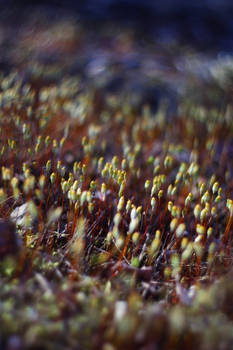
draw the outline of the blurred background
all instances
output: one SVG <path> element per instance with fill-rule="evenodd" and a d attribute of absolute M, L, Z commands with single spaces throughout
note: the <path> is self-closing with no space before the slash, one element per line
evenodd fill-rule
<path fill-rule="evenodd" d="M 190 100 L 214 106 L 224 99 L 224 104 L 231 99 L 233 75 L 233 0 L 197 0 L 193 2 L 185 0 L 165 0 L 161 1 L 151 0 L 40 0 L 0 0 L 0 71 L 6 73 L 16 68 L 26 81 L 42 79 L 44 84 L 56 82 L 67 76 L 78 76 L 84 88 L 98 90 L 100 101 L 106 100 L 116 104 L 116 97 L 127 101 L 137 109 L 147 103 L 154 112 L 165 103 L 169 115 L 175 115 L 180 100 Z M 216 99 L 216 90 L 210 93 L 205 87 L 210 84 L 213 86 L 218 85 L 218 99 Z"/>
<path fill-rule="evenodd" d="M 23 13 L 29 13 L 37 8 L 42 8 L 53 16 L 64 15 L 65 12 L 73 15 L 84 21 L 96 21 L 102 23 L 105 21 L 114 21 L 119 25 L 128 23 L 148 32 L 153 36 L 158 37 L 163 41 L 184 40 L 189 44 L 198 45 L 203 49 L 215 48 L 224 51 L 233 51 L 233 0 L 197 0 L 192 2 L 185 0 L 165 0 L 161 1 L 153 0 L 55 0 L 48 1 L 44 0 L 1 0 L 2 12 L 3 17 L 15 16 L 19 20 Z"/>

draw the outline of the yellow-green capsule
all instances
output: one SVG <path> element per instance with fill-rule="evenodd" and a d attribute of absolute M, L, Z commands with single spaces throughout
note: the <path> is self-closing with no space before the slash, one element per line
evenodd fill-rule
<path fill-rule="evenodd" d="M 122 217 L 120 213 L 121 212 L 117 212 L 114 217 L 113 219 L 114 225 L 114 226 L 118 227 L 122 219 Z"/>
<path fill-rule="evenodd" d="M 60 141 L 60 148 L 62 148 L 66 139 L 65 138 L 64 136 Z"/>
<path fill-rule="evenodd" d="M 215 182 L 212 187 L 212 191 L 214 195 L 218 190 L 219 186 L 219 183 L 217 182 Z"/>
<path fill-rule="evenodd" d="M 58 160 L 57 164 L 57 168 L 60 172 L 61 168 L 61 162 L 62 161 Z"/>
<path fill-rule="evenodd" d="M 209 202 L 210 198 L 210 195 L 208 189 L 204 194 L 201 199 L 201 203 L 204 203 Z"/>
<path fill-rule="evenodd" d="M 146 191 L 149 189 L 150 185 L 150 180 L 146 180 L 144 186 Z"/>
<path fill-rule="evenodd" d="M 121 196 L 118 203 L 117 207 L 117 211 L 121 211 L 123 209 L 124 203 L 124 196 Z"/>
<path fill-rule="evenodd" d="M 158 198 L 162 198 L 163 194 L 163 190 L 159 190 L 158 194 Z"/>
<path fill-rule="evenodd" d="M 19 182 L 18 178 L 14 177 L 11 179 L 11 185 L 13 189 L 17 187 L 18 186 L 18 182 Z"/>
<path fill-rule="evenodd" d="M 44 175 L 42 174 L 39 179 L 39 186 L 42 190 L 44 187 L 46 179 Z"/>
<path fill-rule="evenodd" d="M 164 167 L 167 168 L 171 167 L 173 162 L 173 158 L 169 155 L 165 157 L 164 163 Z"/>
<path fill-rule="evenodd" d="M 200 195 L 202 196 L 205 190 L 205 185 L 206 184 L 202 183 L 200 185 Z"/>
<path fill-rule="evenodd" d="M 151 201 L 151 205 L 152 209 L 154 209 L 156 205 L 156 201 L 155 197 L 152 197 Z"/>
<path fill-rule="evenodd" d="M 207 236 L 208 238 L 212 236 L 213 232 L 213 228 L 211 227 L 209 227 L 207 231 Z"/>
<path fill-rule="evenodd" d="M 126 212 L 128 213 L 131 208 L 131 204 L 132 204 L 130 200 L 128 200 L 126 206 Z"/>
<path fill-rule="evenodd" d="M 48 173 L 51 169 L 51 160 L 48 160 L 46 164 L 46 169 Z"/>
<path fill-rule="evenodd" d="M 101 186 L 101 193 L 104 194 L 106 193 L 106 190 L 107 188 L 105 183 L 102 183 Z"/>
<path fill-rule="evenodd" d="M 94 207 L 94 203 L 92 202 L 91 201 L 88 205 L 88 211 L 91 215 L 93 213 Z"/>
<path fill-rule="evenodd" d="M 91 191 L 95 191 L 96 189 L 96 183 L 93 179 L 90 184 L 90 187 Z"/>
<path fill-rule="evenodd" d="M 177 188 L 175 185 L 171 191 L 171 196 L 175 196 L 175 195 L 177 192 Z"/>
<path fill-rule="evenodd" d="M 211 215 L 214 216 L 216 215 L 217 211 L 216 207 L 214 205 L 211 210 Z"/>
<path fill-rule="evenodd" d="M 188 206 L 191 202 L 193 200 L 193 196 L 192 193 L 189 193 L 185 200 L 185 206 Z"/>
<path fill-rule="evenodd" d="M 170 211 L 171 213 L 173 206 L 173 205 L 172 201 L 169 201 L 168 204 L 168 211 Z"/>
<path fill-rule="evenodd" d="M 178 237 L 182 236 L 186 228 L 186 225 L 184 223 L 180 223 L 182 224 L 179 224 L 176 230 L 176 236 Z"/>
<path fill-rule="evenodd" d="M 45 140 L 45 144 L 47 148 L 51 142 L 51 140 L 50 136 L 46 136 Z"/>
<path fill-rule="evenodd" d="M 200 216 L 201 223 L 203 221 L 204 221 L 207 216 L 208 212 L 205 208 L 201 211 Z"/>
<path fill-rule="evenodd" d="M 103 157 L 100 157 L 98 161 L 98 169 L 99 173 L 102 168 L 103 163 L 104 159 Z"/>
<path fill-rule="evenodd" d="M 177 218 L 173 218 L 170 224 L 170 228 L 171 232 L 174 232 L 177 227 L 178 223 L 178 219 Z"/>
<path fill-rule="evenodd" d="M 132 240 L 135 245 L 137 243 L 140 236 L 139 232 L 134 232 L 132 235 Z"/>
<path fill-rule="evenodd" d="M 167 191 L 167 195 L 171 195 L 172 188 L 172 184 L 171 183 L 168 187 Z"/>
<path fill-rule="evenodd" d="M 0 188 L 0 204 L 1 204 L 5 201 L 6 197 L 6 195 L 3 188 Z"/>
<path fill-rule="evenodd" d="M 50 180 L 52 184 L 55 182 L 56 178 L 56 174 L 53 172 L 50 176 Z"/>
<path fill-rule="evenodd" d="M 205 231 L 205 227 L 203 225 L 197 224 L 196 227 L 196 231 L 198 234 L 199 235 L 204 235 Z"/>

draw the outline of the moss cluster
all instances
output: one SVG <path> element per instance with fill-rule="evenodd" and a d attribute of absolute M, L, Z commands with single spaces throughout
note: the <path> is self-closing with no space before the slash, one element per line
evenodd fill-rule
<path fill-rule="evenodd" d="M 54 63 L 49 66 L 37 61 L 29 51 L 26 66 L 22 71 L 13 69 L 7 74 L 2 73 L 0 79 L 0 132 L 0 215 L 2 219 L 0 223 L 0 345 L 7 349 L 133 349 L 150 349 L 156 346 L 161 349 L 230 349 L 232 342 L 233 327 L 232 318 L 232 268 L 233 164 L 232 152 L 233 142 L 232 104 L 230 100 L 231 82 L 215 64 L 212 77 L 208 82 L 197 81 L 192 74 L 186 85 L 183 98 L 178 100 L 178 107 L 171 116 L 164 100 L 154 112 L 149 103 L 134 104 L 127 93 L 103 93 L 101 77 L 85 85 L 79 76 L 64 73 L 64 66 Z M 65 25 L 67 39 L 55 37 L 51 46 L 71 53 L 77 45 L 74 33 L 77 27 Z M 24 36 L 16 49 L 18 55 L 24 44 L 29 45 Z M 33 52 L 36 39 L 28 38 Z"/>

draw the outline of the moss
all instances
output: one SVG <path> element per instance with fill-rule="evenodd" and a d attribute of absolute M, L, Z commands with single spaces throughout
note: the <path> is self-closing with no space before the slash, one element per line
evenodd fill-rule
<path fill-rule="evenodd" d="M 63 42 L 62 47 L 55 39 L 54 24 L 49 23 L 47 32 L 51 37 L 51 51 L 57 44 L 67 61 L 47 65 L 37 59 L 36 50 L 43 50 L 43 46 L 37 48 L 33 36 L 28 42 L 24 36 L 14 43 L 15 63 L 19 68 L 23 54 L 25 63 L 21 73 L 14 70 L 0 76 L 1 130 L 0 145 L 0 216 L 0 327 L 1 331 L 0 346 L 7 349 L 12 348 L 11 342 L 17 341 L 19 349 L 138 349 L 148 349 L 156 346 L 161 349 L 229 349 L 232 341 L 232 201 L 233 181 L 231 104 L 229 78 L 222 74 L 220 83 L 213 77 L 207 82 L 192 73 L 176 73 L 176 77 L 184 80 L 181 98 L 171 120 L 164 96 L 156 112 L 148 105 L 139 106 L 133 100 L 144 96 L 146 89 L 129 98 L 133 91 L 124 86 L 123 92 L 108 94 L 101 79 L 112 80 L 112 71 L 87 81 L 68 72 L 73 60 L 77 58 L 77 43 L 72 33 L 70 40 L 72 54 Z M 80 32 L 78 24 L 72 24 L 72 32 L 82 36 L 84 48 L 90 38 L 87 28 Z M 163 84 L 172 84 L 172 78 L 165 74 L 158 79 L 164 80 Z M 39 43 L 45 34 L 45 29 L 39 29 Z M 189 52 L 183 47 L 185 59 L 189 60 Z M 114 32 L 109 37 L 114 47 Z M 148 45 L 151 56 L 155 51 Z M 134 50 L 138 50 L 136 43 L 132 42 Z M 164 47 L 163 57 L 169 54 Z M 155 78 L 150 84 L 159 84 Z"/>

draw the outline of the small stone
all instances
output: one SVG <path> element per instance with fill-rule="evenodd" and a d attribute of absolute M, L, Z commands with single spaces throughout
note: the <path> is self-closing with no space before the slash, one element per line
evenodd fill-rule
<path fill-rule="evenodd" d="M 27 214 L 28 208 L 28 203 L 25 203 L 15 208 L 11 214 L 11 218 L 14 223 L 15 221 L 15 224 L 20 226 L 23 225 L 25 216 Z"/>

